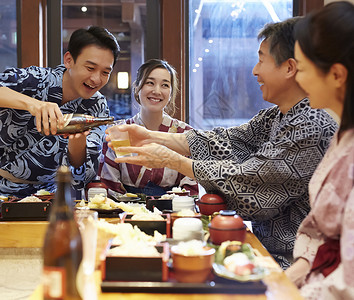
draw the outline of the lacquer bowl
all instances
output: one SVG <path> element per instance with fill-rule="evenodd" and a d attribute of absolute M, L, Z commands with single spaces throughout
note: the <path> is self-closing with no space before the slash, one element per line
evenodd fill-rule
<path fill-rule="evenodd" d="M 206 281 L 211 273 L 213 262 L 214 264 L 215 249 L 208 247 L 204 247 L 204 250 L 201 254 L 189 256 L 178 253 L 178 246 L 172 246 L 171 251 L 172 258 L 173 262 L 173 268 L 176 280 L 183 283 L 201 283 Z"/>

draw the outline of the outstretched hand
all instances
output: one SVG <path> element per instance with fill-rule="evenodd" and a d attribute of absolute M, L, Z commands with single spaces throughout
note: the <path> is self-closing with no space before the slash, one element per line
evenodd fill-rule
<path fill-rule="evenodd" d="M 136 146 L 136 147 L 153 142 L 153 140 L 151 134 L 153 132 L 141 126 L 134 124 L 126 124 L 124 125 L 119 125 L 115 126 L 115 130 L 118 130 L 123 132 L 127 131 L 129 133 L 129 137 L 131 146 Z M 106 130 L 107 136 L 106 134 L 106 139 L 109 143 L 111 141 L 110 137 L 107 131 Z M 110 143 L 107 145 L 110 146 Z"/>
<path fill-rule="evenodd" d="M 194 178 L 193 163 L 192 159 L 186 157 L 183 152 L 189 152 L 185 151 L 178 152 L 164 145 L 164 141 L 161 137 L 161 134 L 165 134 L 167 133 L 151 131 L 141 126 L 134 124 L 130 125 L 122 125 L 118 126 L 120 131 L 128 131 L 131 145 L 130 147 L 121 147 L 114 149 L 117 152 L 130 153 L 134 153 L 137 155 L 121 157 L 115 159 L 115 163 L 127 163 L 144 166 L 148 168 L 161 168 L 166 167 L 177 171 L 182 174 L 191 178 Z M 107 135 L 106 138 L 109 147 L 113 149 L 109 135 Z M 175 139 L 178 141 L 185 139 L 184 135 L 179 135 L 184 139 Z M 188 149 L 188 144 L 186 141 Z"/>
<path fill-rule="evenodd" d="M 181 164 L 184 157 L 172 150 L 164 146 L 154 143 L 146 144 L 142 146 L 134 147 L 121 147 L 117 150 L 120 152 L 136 153 L 137 155 L 125 157 L 120 157 L 115 159 L 115 162 L 120 163 L 124 162 L 127 163 L 139 165 L 142 165 L 149 168 L 160 168 L 167 167 L 179 171 L 181 170 Z"/>

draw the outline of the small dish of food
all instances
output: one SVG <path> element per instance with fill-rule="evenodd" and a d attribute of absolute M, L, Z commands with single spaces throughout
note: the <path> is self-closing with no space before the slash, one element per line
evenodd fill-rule
<path fill-rule="evenodd" d="M 236 241 L 228 241 L 222 243 L 218 249 L 216 253 L 215 260 L 213 267 L 214 272 L 217 276 L 232 280 L 241 281 L 258 281 L 264 278 L 269 272 L 268 270 L 259 264 L 254 250 L 249 244 Z"/>
<path fill-rule="evenodd" d="M 40 189 L 42 190 L 38 190 L 35 194 L 31 195 L 34 196 L 44 201 L 50 201 L 54 199 L 55 194 L 50 192 L 43 189 Z"/>
<path fill-rule="evenodd" d="M 118 197 L 117 196 L 116 201 L 121 202 L 138 202 L 142 199 L 139 197 L 132 197 L 123 195 Z"/>
<path fill-rule="evenodd" d="M 9 201 L 9 197 L 7 196 L 0 195 L 0 202 L 4 202 Z"/>
<path fill-rule="evenodd" d="M 196 218 L 201 219 L 201 214 L 197 213 L 192 210 L 188 209 L 183 209 L 183 210 L 176 212 L 171 213 L 171 220 L 172 226 L 176 219 L 183 218 Z"/>
<path fill-rule="evenodd" d="M 182 241 L 196 240 L 203 241 L 204 236 L 203 225 L 201 220 L 197 218 L 191 217 L 185 217 L 183 218 L 179 218 L 174 221 L 172 229 L 172 233 L 173 239 L 177 240 Z"/>
<path fill-rule="evenodd" d="M 87 202 L 83 200 L 80 200 L 74 201 L 78 203 L 74 206 L 78 209 L 90 209 L 96 211 L 100 214 L 111 214 L 113 213 L 118 214 L 123 212 L 123 210 L 117 205 L 119 204 L 111 199 L 110 199 L 103 195 L 95 195 L 94 197 L 90 199 L 91 200 Z"/>
<path fill-rule="evenodd" d="M 167 194 L 173 194 L 181 196 L 188 196 L 190 195 L 190 191 L 180 187 L 173 187 L 171 191 L 167 191 Z"/>
<path fill-rule="evenodd" d="M 211 274 L 212 267 L 214 260 L 215 250 L 216 249 L 204 246 L 201 241 L 192 240 L 187 242 L 181 242 L 177 245 L 171 246 L 171 252 L 173 263 L 173 269 L 175 277 L 178 282 L 189 283 L 200 283 L 204 282 L 208 279 Z"/>

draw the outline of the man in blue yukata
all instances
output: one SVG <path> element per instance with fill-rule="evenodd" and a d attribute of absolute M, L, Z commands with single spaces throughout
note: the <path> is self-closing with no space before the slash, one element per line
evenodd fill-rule
<path fill-rule="evenodd" d="M 83 133 L 73 134 L 67 136 L 55 135 L 58 128 L 62 128 L 64 123 L 63 114 L 75 113 L 91 115 L 97 117 L 109 117 L 109 111 L 105 97 L 98 91 L 106 85 L 120 52 L 119 46 L 114 36 L 104 28 L 93 26 L 87 29 L 79 29 L 72 33 L 68 46 L 68 50 L 64 56 L 64 63 L 54 68 L 45 68 L 33 66 L 26 68 L 10 68 L 0 74 L 0 194 L 6 196 L 13 195 L 21 198 L 33 194 L 42 189 L 52 192 L 56 190 L 55 181 L 55 174 L 59 165 L 68 165 L 72 170 L 74 188 L 81 189 L 95 177 L 98 167 L 98 159 L 101 149 L 104 136 L 104 129 L 97 127 Z"/>

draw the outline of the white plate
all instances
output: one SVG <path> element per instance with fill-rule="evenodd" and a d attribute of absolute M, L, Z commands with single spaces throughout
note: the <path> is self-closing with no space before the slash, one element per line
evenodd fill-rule
<path fill-rule="evenodd" d="M 264 278 L 269 272 L 266 268 L 256 267 L 256 273 L 248 275 L 241 276 L 234 273 L 226 269 L 224 266 L 220 264 L 214 263 L 213 265 L 213 269 L 216 275 L 227 279 L 239 281 L 243 282 L 248 281 L 258 281 Z"/>

